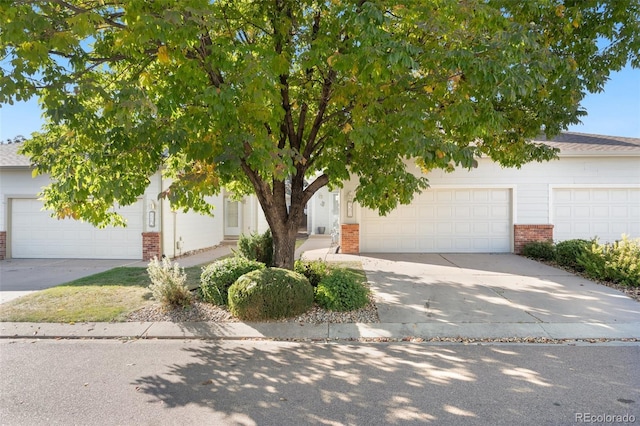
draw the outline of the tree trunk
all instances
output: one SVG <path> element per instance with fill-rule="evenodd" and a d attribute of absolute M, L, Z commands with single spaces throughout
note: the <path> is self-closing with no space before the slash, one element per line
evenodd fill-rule
<path fill-rule="evenodd" d="M 295 256 L 295 249 L 298 226 L 295 221 L 292 221 L 290 217 L 289 219 L 283 223 L 279 221 L 277 225 L 271 227 L 274 246 L 274 266 L 280 268 L 292 270 L 294 266 Z"/>
<path fill-rule="evenodd" d="M 295 247 L 300 221 L 304 212 L 304 203 L 302 182 L 299 183 L 294 180 L 291 193 L 291 204 L 287 210 L 285 203 L 284 192 L 281 193 L 282 199 L 275 203 L 276 206 L 283 206 L 283 208 L 274 208 L 268 211 L 263 205 L 263 210 L 270 227 L 273 238 L 274 246 L 274 266 L 281 268 L 292 270 L 294 266 L 295 256 Z"/>

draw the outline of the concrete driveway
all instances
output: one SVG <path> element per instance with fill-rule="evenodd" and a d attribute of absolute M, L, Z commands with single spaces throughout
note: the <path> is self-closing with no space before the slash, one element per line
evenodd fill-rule
<path fill-rule="evenodd" d="M 608 330 L 613 335 L 640 334 L 640 304 L 618 291 L 595 283 L 562 270 L 512 254 L 370 254 L 357 257 L 362 263 L 375 294 L 380 322 L 415 328 L 415 335 L 450 335 L 463 327 L 470 336 L 474 334 L 474 326 L 479 335 L 491 334 L 491 330 L 501 329 L 501 335 L 508 328 L 512 335 L 553 335 L 561 338 L 563 333 L 574 336 L 578 330 Z M 402 334 L 411 334 L 411 330 L 405 330 Z"/>
<path fill-rule="evenodd" d="M 109 270 L 116 267 L 130 265 L 139 265 L 136 260 L 103 260 L 81 259 L 10 259 L 0 261 L 0 304 L 31 292 L 51 287 L 84 277 Z"/>

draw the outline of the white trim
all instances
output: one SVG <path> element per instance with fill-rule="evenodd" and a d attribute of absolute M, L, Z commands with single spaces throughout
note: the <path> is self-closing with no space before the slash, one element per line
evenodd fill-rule
<path fill-rule="evenodd" d="M 560 152 L 557 157 L 569 158 L 568 157 L 582 158 L 587 157 L 640 157 L 640 152 L 633 150 L 635 151 L 584 151 Z"/>
<path fill-rule="evenodd" d="M 597 188 L 612 189 L 619 189 L 640 188 L 640 183 L 636 184 L 619 184 L 613 183 L 611 184 L 549 184 L 549 187 L 553 189 L 561 188 L 574 189 Z"/>
<path fill-rule="evenodd" d="M 476 184 L 472 185 L 450 184 L 437 184 L 435 185 L 430 185 L 424 190 L 435 189 L 513 189 L 518 185 L 512 184 Z"/>

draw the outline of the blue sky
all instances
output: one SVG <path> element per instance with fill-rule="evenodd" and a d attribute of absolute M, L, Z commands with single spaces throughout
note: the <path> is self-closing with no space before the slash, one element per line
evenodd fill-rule
<path fill-rule="evenodd" d="M 587 110 L 588 115 L 582 119 L 583 124 L 569 127 L 569 131 L 604 135 L 632 137 L 640 138 L 640 70 L 627 67 L 619 72 L 613 74 L 602 93 L 588 95 L 583 101 L 582 106 Z M 25 103 L 17 103 L 13 105 L 3 104 L 0 110 L 0 141 L 20 135 L 28 138 L 31 133 L 39 130 L 42 124 L 41 113 L 36 100 Z"/>

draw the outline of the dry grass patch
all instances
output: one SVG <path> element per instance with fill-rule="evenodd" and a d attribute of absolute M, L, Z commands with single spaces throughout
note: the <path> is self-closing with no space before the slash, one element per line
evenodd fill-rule
<path fill-rule="evenodd" d="M 124 321 L 129 313 L 150 303 L 150 293 L 147 288 L 135 286 L 58 286 L 31 294 L 9 302 L 0 306 L 0 321 L 29 322 L 82 322 L 86 321 L 99 322 Z"/>
<path fill-rule="evenodd" d="M 0 305 L 0 321 L 25 322 L 102 322 L 125 321 L 130 313 L 153 303 L 148 286 L 150 282 L 145 268 L 121 267 L 27 295 Z M 200 267 L 185 268 L 188 278 L 187 283 L 191 289 L 199 283 Z"/>

